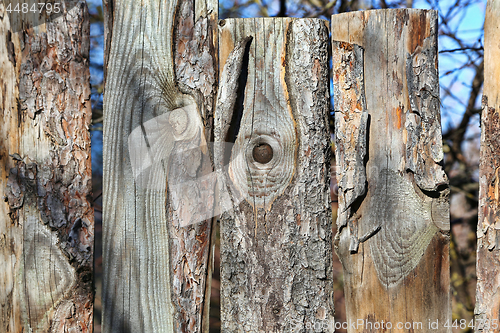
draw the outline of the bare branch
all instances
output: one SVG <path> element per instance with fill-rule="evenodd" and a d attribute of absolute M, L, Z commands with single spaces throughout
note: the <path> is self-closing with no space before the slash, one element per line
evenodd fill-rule
<path fill-rule="evenodd" d="M 455 52 L 472 51 L 482 51 L 485 49 L 482 47 L 476 47 L 478 48 L 470 47 L 461 47 L 463 48 L 459 48 L 447 50 L 442 50 L 438 52 L 441 53 L 450 53 Z"/>

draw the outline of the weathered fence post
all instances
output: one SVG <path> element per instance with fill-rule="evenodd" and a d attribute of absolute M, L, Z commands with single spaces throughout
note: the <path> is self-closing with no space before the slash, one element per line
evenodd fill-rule
<path fill-rule="evenodd" d="M 481 133 L 479 208 L 479 214 L 477 234 L 478 239 L 477 250 L 477 283 L 475 317 L 476 321 L 475 332 L 498 332 L 500 325 L 500 287 L 499 283 L 500 273 L 500 231 L 500 103 L 500 13 L 500 2 L 489 0 L 487 4 L 484 32 L 484 67 L 483 106 L 481 117 Z"/>
<path fill-rule="evenodd" d="M 331 260 L 331 217 L 329 193 L 329 168 L 330 154 L 328 122 L 329 102 L 328 79 L 328 30 L 324 20 L 313 19 L 256 18 L 252 19 L 228 19 L 220 22 L 220 39 L 221 69 L 224 65 L 215 119 L 215 142 L 220 145 L 224 142 L 234 142 L 223 146 L 225 152 L 216 154 L 216 167 L 222 171 L 223 194 L 230 193 L 230 197 L 220 196 L 223 213 L 221 219 L 221 316 L 223 332 L 293 332 L 320 327 L 321 332 L 333 331 L 333 290 Z M 224 86 L 233 81 L 239 81 L 237 86 Z M 222 165 L 229 165 L 226 171 Z"/>
<path fill-rule="evenodd" d="M 440 120 L 437 57 L 437 13 L 433 11 L 415 10 L 385 10 L 380 11 L 356 12 L 332 16 L 332 54 L 335 106 L 337 178 L 339 186 L 339 206 L 335 247 L 343 265 L 345 294 L 348 320 L 356 323 L 356 329 L 349 328 L 348 332 L 368 332 L 381 330 L 383 324 L 391 332 L 447 332 L 446 321 L 451 319 L 449 280 L 449 230 L 448 181 L 440 164 L 443 158 Z"/>
<path fill-rule="evenodd" d="M 0 332 L 93 332 L 93 290 L 92 277 L 94 228 L 91 189 L 91 170 L 89 126 L 91 118 L 89 71 L 89 18 L 85 1 L 60 1 L 49 19 L 44 10 L 40 15 L 14 10 L 19 1 L 2 1 L 0 5 L 0 195 L 2 199 L 0 206 Z"/>
<path fill-rule="evenodd" d="M 125 0 L 109 1 L 105 2 L 107 13 L 107 73 L 104 103 L 103 262 L 103 332 L 208 332 L 208 311 L 211 269 L 210 260 L 211 238 L 214 197 L 214 177 L 203 178 L 213 171 L 209 142 L 211 137 L 217 78 L 217 1 L 192 0 L 146 1 Z M 109 31 L 110 22 L 114 28 Z"/>

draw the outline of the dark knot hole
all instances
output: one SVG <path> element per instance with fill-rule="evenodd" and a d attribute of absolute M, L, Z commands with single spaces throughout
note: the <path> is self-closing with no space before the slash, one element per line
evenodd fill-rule
<path fill-rule="evenodd" d="M 260 143 L 253 148 L 253 156 L 254 160 L 260 163 L 265 164 L 271 161 L 273 157 L 273 152 L 272 148 L 269 144 L 265 143 Z"/>

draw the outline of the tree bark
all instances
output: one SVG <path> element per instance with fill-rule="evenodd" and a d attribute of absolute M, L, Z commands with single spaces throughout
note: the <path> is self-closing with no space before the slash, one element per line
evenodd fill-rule
<path fill-rule="evenodd" d="M 92 209 L 90 143 L 89 126 L 91 118 L 89 59 L 89 18 L 85 1 L 59 1 L 61 13 L 49 19 L 42 14 L 34 21 L 33 16 L 7 11 L 5 3 L 0 3 L 0 109 L 2 120 L 0 124 L 0 196 L 3 200 L 0 206 L 0 324 L 2 332 L 93 332 L 93 291 L 92 276 L 94 225 Z"/>
<path fill-rule="evenodd" d="M 229 19 L 220 22 L 220 43 L 221 63 L 224 67 L 215 117 L 215 142 L 220 145 L 225 142 L 223 152 L 216 153 L 216 165 L 221 174 L 221 195 L 219 199 L 222 207 L 221 226 L 221 310 L 222 332 L 295 332 L 319 327 L 321 332 L 333 332 L 333 304 L 331 215 L 329 193 L 329 166 L 330 158 L 328 117 L 329 107 L 328 74 L 328 30 L 324 20 L 313 19 Z M 238 85 L 227 85 L 237 77 Z"/>
<path fill-rule="evenodd" d="M 106 22 L 107 68 L 104 108 L 103 261 L 103 332 L 208 332 L 208 310 L 210 293 L 212 226 L 215 178 L 208 176 L 214 171 L 209 145 L 212 135 L 213 111 L 215 101 L 217 70 L 216 44 L 217 2 L 200 0 L 164 1 L 106 0 L 107 15 Z"/>
<path fill-rule="evenodd" d="M 440 164 L 443 158 L 439 106 L 439 92 L 437 62 L 437 13 L 433 11 L 413 10 L 383 10 L 332 15 L 332 56 L 335 106 L 337 179 L 339 186 L 339 206 L 335 247 L 344 268 L 344 283 L 348 322 L 356 322 L 355 329 L 350 326 L 347 332 L 368 332 L 385 328 L 392 332 L 427 332 L 435 328 L 437 332 L 448 332 L 444 325 L 451 317 L 449 281 L 449 225 L 448 180 Z M 429 326 L 437 322 L 437 327 Z"/>
<path fill-rule="evenodd" d="M 488 1 L 487 5 L 484 32 L 484 74 L 483 105 L 481 119 L 481 143 L 479 177 L 479 214 L 477 234 L 478 239 L 477 252 L 477 284 L 475 313 L 476 323 L 475 332 L 498 332 L 500 317 L 500 287 L 498 282 L 500 277 L 500 231 L 500 173 L 500 86 L 499 82 L 500 72 L 500 47 L 498 43 L 500 39 L 500 3 L 496 1 Z"/>
<path fill-rule="evenodd" d="M 103 73 L 103 85 L 105 86 L 107 75 L 108 66 L 109 60 L 109 53 L 110 55 L 112 37 L 114 16 L 114 10 L 115 0 L 102 0 L 103 9 L 103 13 L 104 19 L 103 25 L 104 29 L 104 50 Z"/>

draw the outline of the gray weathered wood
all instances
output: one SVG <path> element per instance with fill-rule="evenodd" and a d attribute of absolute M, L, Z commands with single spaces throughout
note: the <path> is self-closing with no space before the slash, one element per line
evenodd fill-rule
<path fill-rule="evenodd" d="M 211 269 L 210 260 L 211 237 L 214 195 L 214 180 L 201 178 L 213 170 L 208 142 L 211 136 L 212 118 L 216 90 L 217 66 L 216 51 L 217 1 L 155 1 L 112 0 L 105 3 L 107 10 L 107 72 L 104 102 L 105 119 L 104 124 L 103 243 L 103 332 L 208 332 L 208 313 Z"/>
<path fill-rule="evenodd" d="M 221 316 L 223 332 L 296 332 L 315 324 L 323 331 L 331 331 L 333 326 L 333 291 L 331 261 L 331 216 L 329 194 L 329 164 L 330 158 L 328 120 L 329 105 L 328 78 L 328 30 L 324 20 L 313 19 L 228 19 L 220 22 L 220 44 L 221 64 L 225 65 L 221 80 L 221 85 L 231 81 L 227 76 L 238 75 L 239 89 L 229 89 L 226 95 L 218 97 L 227 105 L 233 103 L 235 109 L 217 108 L 215 118 L 215 142 L 220 144 L 226 141 L 235 143 L 225 145 L 227 160 L 220 162 L 222 154 L 218 154 L 219 164 L 229 164 L 227 172 L 222 172 L 221 204 L 228 204 L 221 218 Z M 246 44 L 246 52 L 241 67 L 237 60 L 241 55 L 241 48 Z M 227 193 L 231 193 L 229 203 L 224 196 Z M 253 39 L 240 44 L 249 35 Z"/>
<path fill-rule="evenodd" d="M 92 276 L 94 225 L 93 221 L 89 124 L 91 119 L 89 59 L 89 18 L 85 1 L 61 1 L 61 8 L 64 14 L 49 22 L 45 22 L 45 15 L 40 15 L 35 26 L 31 16 L 15 13 L 7 14 L 4 2 L 0 2 L 0 122 L 0 253 L 0 332 L 93 332 L 93 293 Z M 14 29 L 25 26 L 24 30 Z"/>
<path fill-rule="evenodd" d="M 452 317 L 449 290 L 449 230 L 448 181 L 440 164 L 443 158 L 439 106 L 439 92 L 437 62 L 437 12 L 421 10 L 385 10 L 341 14 L 332 17 L 332 54 L 335 108 L 337 176 L 339 187 L 339 206 L 335 247 L 344 267 L 344 284 L 348 320 L 391 323 L 393 332 L 408 332 L 408 327 L 397 328 L 397 323 L 409 323 L 415 332 L 428 332 L 430 323 L 439 320 L 439 332 L 447 332 L 444 323 Z M 364 322 L 355 329 L 349 328 L 348 332 L 369 332 L 371 327 Z"/>
<path fill-rule="evenodd" d="M 481 118 L 481 142 L 480 165 L 479 214 L 477 234 L 478 239 L 477 252 L 477 285 L 475 314 L 476 322 L 476 332 L 498 332 L 500 317 L 500 286 L 498 282 L 500 277 L 500 188 L 500 73 L 500 47 L 499 43 L 500 37 L 500 2 L 489 0 L 487 4 L 486 16 L 484 28 L 484 71 L 483 106 Z"/>

